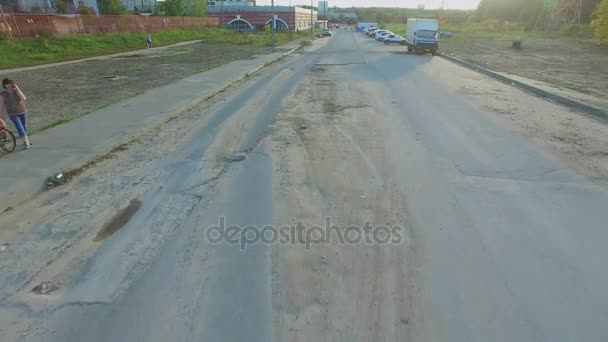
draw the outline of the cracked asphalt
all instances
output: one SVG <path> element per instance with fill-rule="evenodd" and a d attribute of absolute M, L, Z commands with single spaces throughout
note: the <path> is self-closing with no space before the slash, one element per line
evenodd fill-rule
<path fill-rule="evenodd" d="M 608 337 L 606 251 L 607 166 L 608 134 L 607 124 L 529 95 L 435 57 L 405 55 L 401 46 L 386 47 L 352 31 L 338 31 L 334 37 L 313 44 L 180 116 L 148 132 L 62 185 L 0 215 L 0 296 L 0 341 L 562 341 L 605 341 Z M 221 227 L 235 229 L 217 240 L 211 233 Z M 282 234 L 266 241 L 261 229 Z M 244 231 L 259 233 L 253 241 Z M 304 226 L 301 236 L 291 227 Z M 230 159 L 240 152 L 247 158 Z"/>

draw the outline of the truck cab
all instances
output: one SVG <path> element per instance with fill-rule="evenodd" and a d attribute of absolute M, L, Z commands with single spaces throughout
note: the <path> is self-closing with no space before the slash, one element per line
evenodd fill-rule
<path fill-rule="evenodd" d="M 421 54 L 427 52 L 429 52 L 436 56 L 439 45 L 439 21 L 435 19 L 419 19 L 411 18 L 407 20 L 405 43 L 409 53 Z"/>

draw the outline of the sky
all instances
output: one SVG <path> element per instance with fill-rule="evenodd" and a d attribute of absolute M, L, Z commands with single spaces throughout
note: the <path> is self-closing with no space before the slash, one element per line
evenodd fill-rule
<path fill-rule="evenodd" d="M 450 9 L 472 9 L 476 8 L 480 0 L 328 0 L 329 7 L 349 7 L 353 6 L 358 7 L 395 7 L 414 8 L 418 7 L 418 4 L 424 4 L 426 9 L 441 8 L 442 1 L 445 2 L 445 8 Z M 290 5 L 290 1 L 292 6 L 300 4 L 310 4 L 310 0 L 279 0 L 275 0 L 275 5 Z M 263 5 L 270 4 L 270 0 L 258 0 L 255 2 L 259 5 Z M 318 6 L 318 0 L 312 0 L 314 6 Z"/>

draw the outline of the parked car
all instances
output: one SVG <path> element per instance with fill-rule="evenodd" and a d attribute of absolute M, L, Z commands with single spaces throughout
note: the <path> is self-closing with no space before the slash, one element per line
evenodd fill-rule
<path fill-rule="evenodd" d="M 332 35 L 332 31 L 329 29 L 323 29 L 318 35 L 319 38 L 327 37 L 331 37 Z"/>
<path fill-rule="evenodd" d="M 385 33 L 389 32 L 386 30 L 378 30 L 376 31 L 371 34 L 370 33 L 370 37 L 375 38 L 379 35 Z"/>
<path fill-rule="evenodd" d="M 394 35 L 394 33 L 390 32 L 383 32 L 383 33 L 376 35 L 375 39 L 378 41 L 385 41 L 383 40 L 387 38 L 391 35 Z"/>
<path fill-rule="evenodd" d="M 383 40 L 385 44 L 389 45 L 390 44 L 400 44 L 405 45 L 405 40 L 402 36 L 394 34 L 393 34 L 391 35 L 390 35 Z"/>

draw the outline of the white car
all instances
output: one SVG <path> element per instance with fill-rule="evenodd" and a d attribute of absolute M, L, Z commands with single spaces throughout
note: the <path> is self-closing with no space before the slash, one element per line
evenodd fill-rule
<path fill-rule="evenodd" d="M 375 33 L 378 29 L 374 28 L 373 29 L 369 29 L 366 33 L 366 35 L 370 36 Z"/>
<path fill-rule="evenodd" d="M 370 37 L 374 38 L 383 33 L 387 33 L 389 31 L 385 30 L 377 30 L 373 32 L 370 35 Z"/>
<path fill-rule="evenodd" d="M 403 44 L 405 43 L 405 39 L 402 36 L 394 34 L 391 34 L 383 40 L 385 44 L 389 45 L 390 44 Z"/>
<path fill-rule="evenodd" d="M 394 35 L 394 33 L 390 32 L 386 32 L 376 35 L 375 39 L 378 41 L 383 41 L 391 35 Z"/>

